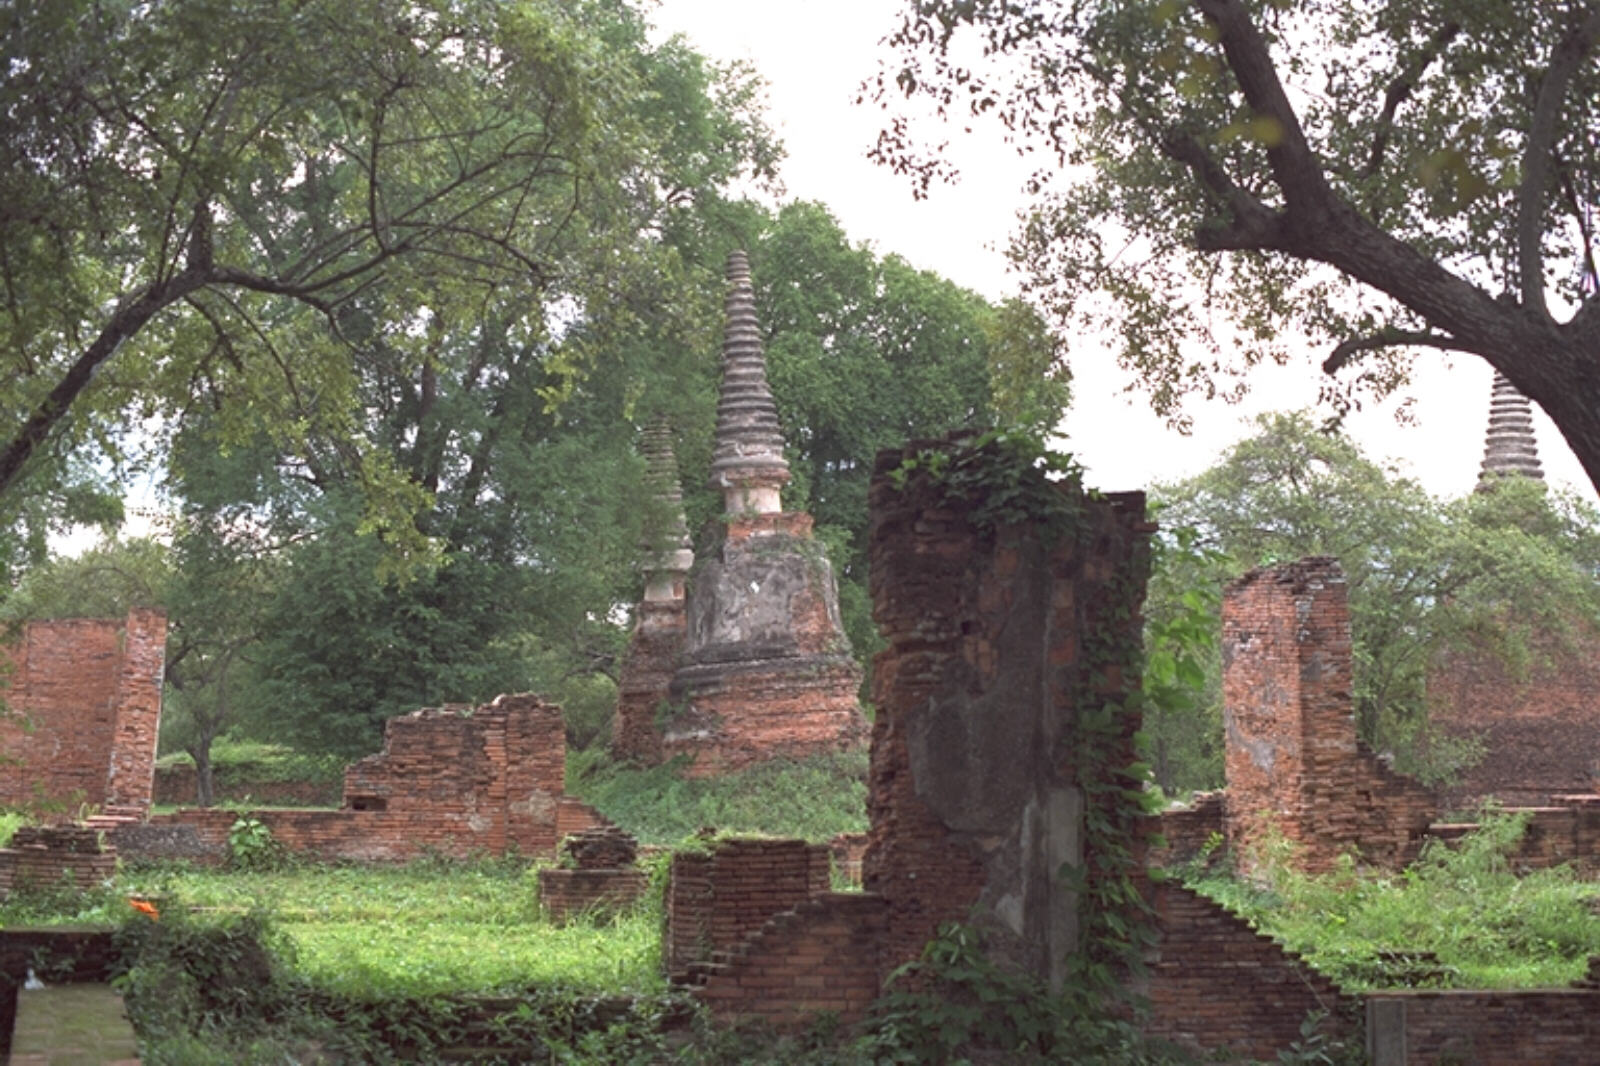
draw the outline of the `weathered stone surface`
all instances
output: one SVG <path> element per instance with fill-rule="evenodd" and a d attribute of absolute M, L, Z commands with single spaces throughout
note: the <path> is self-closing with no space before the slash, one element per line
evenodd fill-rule
<path fill-rule="evenodd" d="M 1463 772 L 1458 783 L 1445 791 L 1444 801 L 1454 809 L 1471 809 L 1490 796 L 1510 806 L 1545 806 L 1558 794 L 1593 792 L 1600 787 L 1600 633 L 1580 624 L 1566 637 L 1534 636 L 1527 675 L 1515 676 L 1491 650 L 1450 651 L 1431 664 L 1426 682 L 1431 723 L 1447 735 L 1482 739 L 1485 758 Z"/>
<path fill-rule="evenodd" d="M 0 651 L 11 667 L 9 674 L 0 673 L 4 699 L 12 715 L 0 718 L 0 744 L 8 758 L 0 762 L 0 803 L 23 807 L 45 799 L 72 810 L 80 803 L 143 814 L 151 803 L 164 666 L 166 619 L 162 612 L 135 607 L 123 621 L 76 619 L 30 622 L 17 645 Z"/>

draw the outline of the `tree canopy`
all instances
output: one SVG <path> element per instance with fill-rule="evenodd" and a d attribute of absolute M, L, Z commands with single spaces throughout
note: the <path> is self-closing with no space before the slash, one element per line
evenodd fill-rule
<path fill-rule="evenodd" d="M 1492 490 L 1445 503 L 1432 498 L 1415 483 L 1371 461 L 1348 439 L 1320 432 L 1306 414 L 1263 416 L 1256 434 L 1235 446 L 1214 466 L 1192 479 L 1151 489 L 1165 541 L 1151 580 L 1147 612 L 1157 636 L 1200 613 L 1205 675 L 1187 679 L 1202 695 L 1171 714 L 1157 708 L 1146 723 L 1157 746 L 1157 769 L 1164 786 L 1209 787 L 1221 784 L 1220 665 L 1216 612 L 1222 586 L 1252 567 L 1289 562 L 1309 554 L 1335 555 L 1347 576 L 1353 640 L 1353 691 L 1358 731 L 1375 748 L 1392 752 L 1401 767 L 1431 779 L 1447 776 L 1473 753 L 1429 732 L 1425 694 L 1429 667 L 1440 653 L 1455 646 L 1502 659 L 1516 674 L 1536 651 L 1535 634 L 1558 640 L 1600 620 L 1600 516 L 1574 499 L 1553 494 L 1534 478 L 1498 478 Z"/>
<path fill-rule="evenodd" d="M 170 0 L 155 4 L 23 1 L 0 13 L 0 138 L 8 164 L 0 178 L 0 361 L 0 518 L 13 528 L 25 514 L 19 482 L 28 474 L 63 481 L 63 465 L 46 461 L 89 442 L 118 459 L 132 424 L 156 434 L 204 406 L 223 441 L 243 442 L 263 433 L 320 475 L 310 436 L 320 430 L 350 474 L 391 488 L 366 497 L 401 512 L 422 502 L 359 430 L 360 354 L 378 345 L 415 368 L 440 335 L 481 314 L 516 343 L 532 343 L 592 302 L 620 311 L 644 301 L 634 283 L 659 271 L 644 261 L 664 218 L 739 174 L 770 175 L 777 149 L 754 116 L 748 78 L 713 69 L 677 41 L 649 46 L 642 17 L 623 0 L 307 3 Z M 409 532 L 390 514 L 392 536 Z"/>
<path fill-rule="evenodd" d="M 1510 5 L 1491 0 L 1421 0 L 1291 3 L 1284 0 L 1183 0 L 1017 4 L 1003 0 L 917 0 L 892 38 L 898 56 L 878 78 L 874 94 L 886 106 L 925 99 L 950 120 L 999 119 L 1021 148 L 1048 154 L 1029 186 L 1039 200 L 1011 250 L 1034 290 L 1066 320 L 1119 338 L 1121 359 L 1150 389 L 1157 409 L 1175 417 L 1186 393 L 1229 391 L 1261 360 L 1287 360 L 1304 337 L 1327 345 L 1326 371 L 1354 370 L 1326 391 L 1341 403 L 1368 387 L 1384 393 L 1403 383 L 1409 352 L 1420 346 L 1479 355 L 1549 413 L 1593 480 L 1600 487 L 1600 299 L 1594 211 L 1600 195 L 1600 5 L 1592 0 Z M 926 184 L 952 173 L 938 151 L 924 150 L 916 122 L 897 111 L 875 150 L 880 160 Z"/>

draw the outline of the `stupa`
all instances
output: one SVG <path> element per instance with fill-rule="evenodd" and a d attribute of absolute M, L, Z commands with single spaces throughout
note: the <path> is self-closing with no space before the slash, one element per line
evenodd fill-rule
<path fill-rule="evenodd" d="M 647 535 L 641 545 L 645 590 L 636 615 L 636 621 L 619 673 L 619 698 L 613 725 L 611 749 L 614 756 L 642 763 L 658 762 L 661 753 L 660 734 L 656 724 L 683 649 L 686 631 L 686 580 L 695 560 L 682 506 L 681 484 L 669 425 L 659 418 L 642 431 L 640 450 L 646 462 L 645 484 L 666 523 Z"/>
<path fill-rule="evenodd" d="M 1492 486 L 1496 478 L 1512 475 L 1543 479 L 1543 472 L 1538 456 L 1530 402 L 1497 370 L 1494 375 L 1484 457 L 1480 469 L 1477 491 L 1484 491 Z"/>
<path fill-rule="evenodd" d="M 868 731 L 857 700 L 861 676 L 840 621 L 836 581 L 823 547 L 812 535 L 813 519 L 807 512 L 783 512 L 780 492 L 790 477 L 777 411 L 768 385 L 746 255 L 737 251 L 729 257 L 721 388 L 710 482 L 723 495 L 724 509 L 714 551 L 693 574 L 686 598 L 683 643 L 664 707 L 658 703 L 649 718 L 658 735 L 654 751 L 635 740 L 615 747 L 641 760 L 692 755 L 691 774 L 716 774 L 778 756 L 798 757 L 865 745 Z M 642 708 L 619 706 L 617 737 L 641 732 Z"/>

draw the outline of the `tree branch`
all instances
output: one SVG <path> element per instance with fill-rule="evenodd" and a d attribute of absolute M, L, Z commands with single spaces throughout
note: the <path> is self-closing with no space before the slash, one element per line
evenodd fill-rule
<path fill-rule="evenodd" d="M 1330 375 L 1335 374 L 1360 353 L 1391 347 L 1410 346 L 1423 346 L 1444 350 L 1467 351 L 1471 350 L 1449 336 L 1429 331 L 1403 331 L 1390 328 L 1365 337 L 1347 340 L 1338 344 L 1322 365 L 1323 372 Z"/>
<path fill-rule="evenodd" d="M 1523 162 L 1523 177 L 1518 192 L 1517 243 L 1522 303 L 1530 309 L 1548 316 L 1543 277 L 1543 216 L 1552 167 L 1552 154 L 1562 102 L 1585 56 L 1600 39 L 1600 7 L 1590 6 L 1587 15 L 1575 23 L 1553 50 L 1550 62 L 1540 82 L 1530 124 Z"/>
<path fill-rule="evenodd" d="M 1460 23 L 1448 20 L 1435 33 L 1423 50 L 1391 83 L 1386 93 L 1384 107 L 1380 115 L 1369 159 L 1359 176 L 1365 178 L 1376 174 L 1381 167 L 1393 127 L 1393 121 L 1399 106 L 1407 100 L 1430 65 L 1437 59 L 1460 32 Z"/>
<path fill-rule="evenodd" d="M 57 384 L 37 406 L 0 453 L 0 498 L 16 482 L 27 462 L 88 386 L 99 369 L 127 339 L 133 336 L 153 317 L 171 304 L 203 286 L 208 279 L 203 275 L 186 270 L 165 280 L 148 285 L 119 306 L 96 338 L 72 364 Z"/>
<path fill-rule="evenodd" d="M 1283 193 L 1287 207 L 1286 221 L 1310 224 L 1325 214 L 1333 199 L 1322 166 L 1310 148 L 1302 126 L 1284 90 L 1266 42 L 1252 20 L 1242 0 L 1194 0 L 1199 12 L 1216 27 L 1228 66 L 1232 70 L 1247 103 L 1255 114 L 1274 120 L 1278 124 L 1277 136 L 1266 145 L 1266 154 L 1275 179 Z"/>

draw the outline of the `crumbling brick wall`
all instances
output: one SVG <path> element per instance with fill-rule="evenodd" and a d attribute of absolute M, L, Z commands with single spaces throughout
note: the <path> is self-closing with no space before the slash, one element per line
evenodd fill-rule
<path fill-rule="evenodd" d="M 770 918 L 830 890 L 830 859 L 827 845 L 813 845 L 801 840 L 734 838 L 720 841 L 704 852 L 686 851 L 673 855 L 668 876 L 663 956 L 669 977 L 676 981 L 696 980 L 719 952 L 731 952 L 765 925 Z"/>
<path fill-rule="evenodd" d="M 1388 769 L 1357 739 L 1351 695 L 1351 635 L 1344 576 L 1332 557 L 1311 557 L 1282 567 L 1255 569 L 1225 589 L 1222 608 L 1222 636 L 1227 828 L 1231 846 L 1245 855 L 1269 833 L 1278 832 L 1301 847 L 1299 859 L 1310 871 L 1330 868 L 1341 852 L 1354 848 L 1368 861 L 1397 865 L 1414 857 L 1440 802 L 1432 792 Z"/>
<path fill-rule="evenodd" d="M 94 829 L 62 824 L 58 826 L 24 827 L 17 829 L 8 847 L 0 850 L 0 898 L 16 890 L 57 888 L 68 880 L 79 889 L 93 888 L 110 879 L 115 873 L 117 854 L 115 848 L 105 843 Z"/>
<path fill-rule="evenodd" d="M 0 804 L 24 806 L 46 803 L 75 808 L 78 802 L 142 813 L 151 802 L 164 666 L 166 619 L 162 612 L 135 607 L 124 620 L 68 619 L 28 623 L 15 647 L 0 651 L 11 667 L 2 695 L 11 713 L 0 720 L 0 744 L 8 758 L 0 763 Z"/>
<path fill-rule="evenodd" d="M 913 444 L 903 452 L 880 452 L 871 491 L 871 577 L 875 616 L 887 646 L 875 661 L 873 699 L 876 708 L 869 782 L 870 840 L 864 861 L 864 888 L 888 900 L 888 924 L 882 960 L 889 969 L 916 957 L 945 921 L 974 921 L 994 958 L 1056 981 L 1078 943 L 1079 905 L 1069 881 L 1057 875 L 1064 864 L 1095 870 L 1099 858 L 1084 848 L 1084 793 L 1075 773 L 1074 727 L 1081 709 L 1121 700 L 1136 678 L 1148 535 L 1142 493 L 1091 497 L 1065 485 L 1058 489 L 1080 516 L 1077 527 L 1049 543 L 1033 523 L 988 527 L 973 517 L 988 501 L 982 492 L 957 499 L 921 465 L 903 484 L 892 473 L 932 444 Z M 1138 728 L 1137 712 L 1127 712 L 1118 723 L 1126 740 Z M 1112 772 L 1125 751 L 1106 751 L 1104 772 Z"/>
<path fill-rule="evenodd" d="M 880 952 L 887 921 L 887 906 L 882 897 L 866 893 L 825 893 L 773 917 L 720 961 L 706 968 L 701 997 L 711 1010 L 727 1021 L 758 1020 L 781 1029 L 801 1026 L 821 1011 L 831 1012 L 845 1025 L 862 1021 L 879 992 Z"/>
<path fill-rule="evenodd" d="M 1153 914 L 1155 939 L 1147 957 L 1147 973 L 1139 990 L 1149 999 L 1149 1012 L 1144 1025 L 1146 1034 L 1203 1049 L 1225 1049 L 1246 1059 L 1275 1061 L 1278 1052 L 1301 1038 L 1300 1026 L 1312 1011 L 1328 1012 L 1333 1026 L 1340 1026 L 1343 1011 L 1352 1003 L 1335 984 L 1309 967 L 1303 960 L 1216 903 L 1174 882 L 1161 882 L 1144 889 Z"/>
<path fill-rule="evenodd" d="M 1600 795 L 1554 795 L 1549 806 L 1531 808 L 1507 809 L 1506 813 L 1526 814 L 1527 822 L 1523 837 L 1508 859 L 1515 870 L 1545 869 L 1570 862 L 1582 875 L 1591 876 L 1600 870 Z M 1450 843 L 1456 841 L 1479 828 L 1476 823 L 1451 822 L 1435 824 L 1429 828 L 1429 838 Z"/>
<path fill-rule="evenodd" d="M 345 779 L 345 807 L 410 815 L 431 834 L 476 839 L 483 849 L 498 855 L 511 846 L 530 854 L 552 853 L 557 843 L 555 811 L 564 790 L 565 736 L 561 708 L 532 695 L 502 696 L 479 708 L 428 708 L 387 721 L 383 751 L 349 765 Z"/>
<path fill-rule="evenodd" d="M 1447 653 L 1432 664 L 1427 677 L 1427 697 L 1431 722 L 1444 733 L 1481 739 L 1485 747 L 1482 761 L 1464 771 L 1458 783 L 1445 791 L 1444 800 L 1451 809 L 1470 809 L 1491 796 L 1507 806 L 1545 806 L 1558 794 L 1594 792 L 1600 787 L 1600 747 L 1594 740 L 1600 733 L 1600 634 L 1582 629 L 1566 641 L 1549 635 L 1533 640 L 1528 676 L 1514 676 L 1494 653 L 1482 649 Z"/>
<path fill-rule="evenodd" d="M 561 708 L 530 694 L 502 696 L 479 708 L 427 708 L 386 722 L 384 750 L 346 768 L 343 810 L 251 810 L 290 851 L 324 858 L 364 861 L 407 861 L 432 853 L 461 857 L 517 851 L 530 855 L 550 855 L 561 837 L 605 823 L 601 815 L 564 793 L 565 737 Z M 154 832 L 132 831 L 118 835 L 125 854 L 220 861 L 227 856 L 227 832 L 241 812 L 188 809 L 153 818 Z"/>

